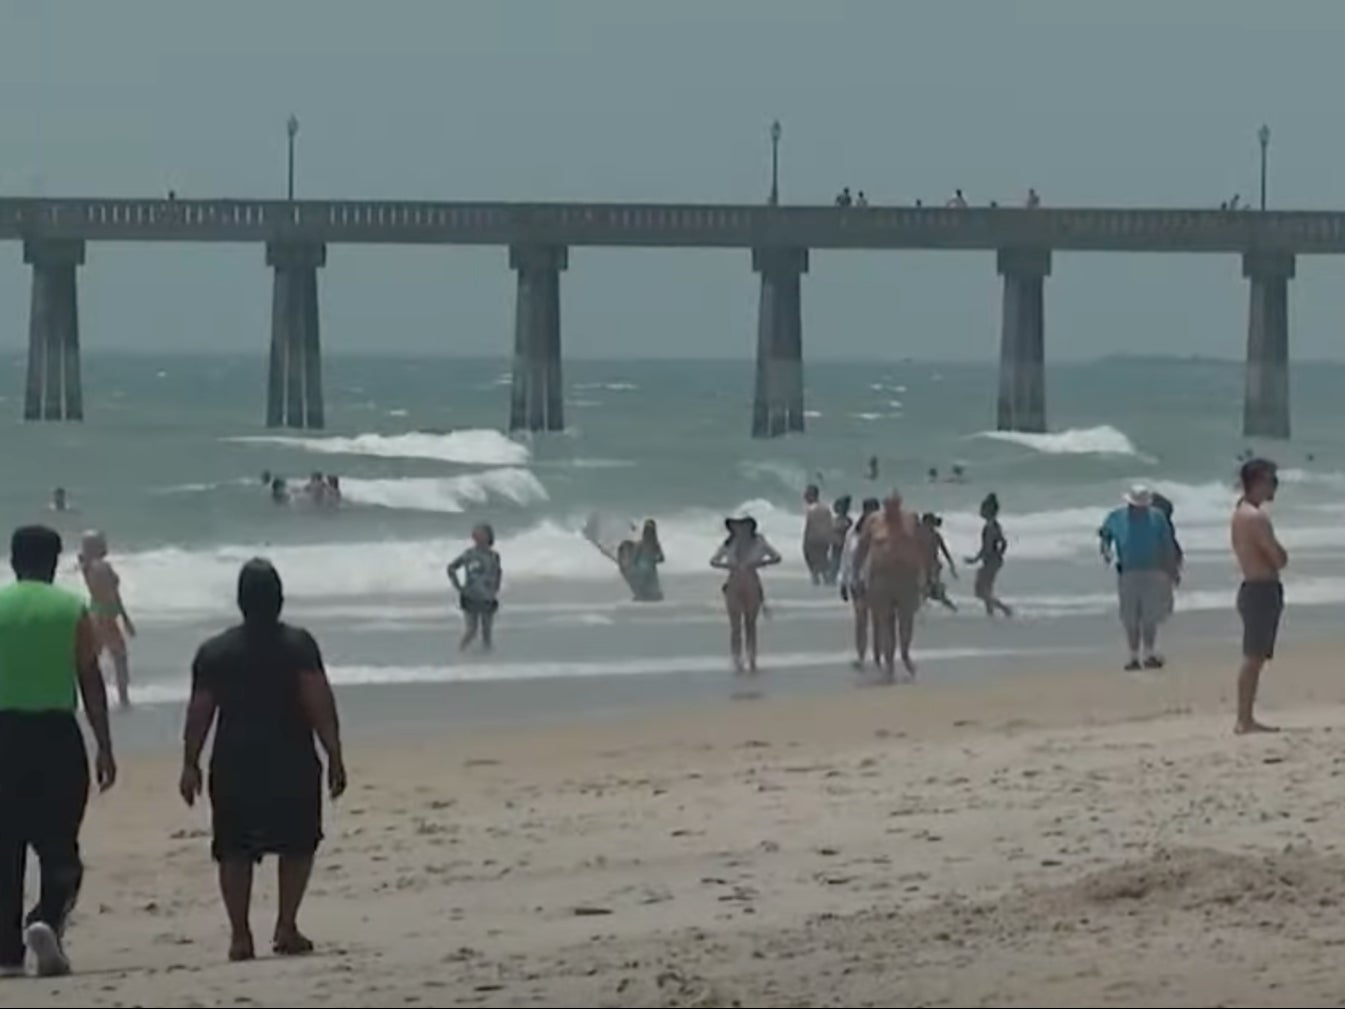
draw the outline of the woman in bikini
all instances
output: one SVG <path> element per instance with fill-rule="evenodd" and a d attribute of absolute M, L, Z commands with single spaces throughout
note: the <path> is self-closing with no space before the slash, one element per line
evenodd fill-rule
<path fill-rule="evenodd" d="M 759 574 L 760 569 L 780 563 L 782 557 L 758 532 L 756 520 L 750 517 L 726 519 L 727 538 L 711 560 L 711 567 L 728 572 L 722 589 L 729 619 L 731 648 L 735 670 L 739 675 L 745 671 L 756 674 L 758 651 L 757 623 L 764 601 L 764 592 Z M 744 644 L 747 660 L 744 667 Z"/>

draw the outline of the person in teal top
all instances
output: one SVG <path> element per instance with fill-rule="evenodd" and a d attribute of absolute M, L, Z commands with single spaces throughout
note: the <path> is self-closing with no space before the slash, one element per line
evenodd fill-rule
<path fill-rule="evenodd" d="M 1157 648 L 1157 629 L 1170 613 L 1174 572 L 1176 568 L 1176 544 L 1167 515 L 1153 505 L 1153 493 L 1147 486 L 1136 484 L 1124 497 L 1124 505 L 1109 513 L 1099 531 L 1101 555 L 1106 563 L 1115 565 L 1118 577 L 1118 596 L 1120 616 L 1127 638 L 1129 657 L 1124 669 L 1162 668 L 1165 663 Z"/>
<path fill-rule="evenodd" d="M 62 545 L 59 534 L 43 525 L 17 528 L 11 540 L 11 562 L 17 582 L 0 590 L 0 977 L 25 973 L 25 948 L 33 954 L 39 976 L 62 975 L 71 969 L 63 947 L 63 932 L 83 879 L 78 840 L 89 789 L 89 769 L 83 737 L 76 719 L 77 696 L 81 696 L 97 747 L 96 770 L 100 790 L 110 789 L 117 776 L 109 729 L 107 696 L 98 663 L 96 635 L 82 599 L 52 585 Z M 25 862 L 29 847 L 37 854 L 41 875 L 39 902 L 24 919 L 23 911 Z"/>

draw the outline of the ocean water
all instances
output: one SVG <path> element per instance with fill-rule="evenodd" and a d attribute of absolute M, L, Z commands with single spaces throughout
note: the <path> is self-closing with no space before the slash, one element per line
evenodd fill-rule
<path fill-rule="evenodd" d="M 976 504 L 989 489 L 1000 495 L 1011 550 L 1000 588 L 1020 616 L 1011 624 L 990 624 L 969 600 L 970 578 L 951 584 L 962 613 L 924 616 L 919 648 L 929 676 L 990 675 L 1007 664 L 1115 646 L 1112 582 L 1097 556 L 1095 529 L 1129 483 L 1146 479 L 1172 498 L 1189 566 L 1175 625 L 1222 633 L 1236 580 L 1226 540 L 1241 411 L 1242 369 L 1231 363 L 1127 360 L 1052 366 L 1048 373 L 1049 435 L 992 433 L 996 376 L 993 366 L 910 362 L 809 364 L 807 371 L 808 434 L 765 443 L 747 437 L 753 366 L 748 362 L 567 362 L 567 433 L 531 439 L 506 437 L 507 361 L 331 357 L 326 363 L 328 431 L 272 432 L 263 428 L 264 357 L 247 357 L 86 356 L 84 425 L 21 424 L 23 356 L 0 357 L 0 519 L 8 526 L 37 518 L 60 526 L 72 548 L 61 579 L 77 586 L 72 547 L 86 526 L 106 530 L 140 636 L 134 644 L 136 693 L 143 707 L 173 710 L 186 694 L 190 656 L 199 639 L 232 620 L 234 579 L 241 562 L 257 554 L 273 559 L 286 582 L 289 615 L 319 633 L 335 682 L 363 706 L 427 718 L 600 707 L 646 696 L 677 698 L 726 688 L 725 634 L 716 577 L 706 566 L 729 512 L 750 511 L 788 561 L 766 577 L 772 615 L 762 631 L 767 666 L 779 682 L 827 690 L 847 685 L 848 612 L 830 592 L 809 586 L 798 551 L 801 487 L 815 478 L 828 494 L 861 497 L 899 486 L 913 507 L 943 513 L 950 546 L 959 557 L 976 546 Z M 1345 367 L 1313 364 L 1293 374 L 1295 441 L 1259 446 L 1283 464 L 1284 487 L 1273 514 L 1293 558 L 1289 597 L 1298 619 L 1328 622 L 1345 597 L 1345 436 L 1336 420 Z M 495 656 L 457 655 L 458 620 L 443 569 L 481 519 L 495 523 L 507 581 Z M 593 510 L 661 524 L 668 602 L 650 607 L 631 603 L 615 570 L 578 533 Z M 340 475 L 346 504 L 335 513 L 272 505 L 258 477 L 264 469 L 300 478 L 315 469 Z M 45 505 L 54 484 L 68 487 L 76 511 L 54 516 Z M 964 464 L 967 484 L 929 483 L 926 470 Z M 871 454 L 882 464 L 876 484 L 863 476 Z"/>

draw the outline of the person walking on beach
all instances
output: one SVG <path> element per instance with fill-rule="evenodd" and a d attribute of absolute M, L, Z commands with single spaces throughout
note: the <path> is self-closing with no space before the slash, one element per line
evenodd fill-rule
<path fill-rule="evenodd" d="M 1281 573 L 1288 563 L 1287 553 L 1278 540 L 1264 506 L 1275 498 L 1278 485 L 1277 467 L 1267 459 L 1253 458 L 1241 466 L 1240 479 L 1242 494 L 1233 513 L 1231 525 L 1232 547 L 1244 579 L 1237 595 L 1237 609 L 1243 625 L 1242 661 L 1238 679 L 1237 717 L 1235 731 L 1239 734 L 1277 731 L 1255 720 L 1254 710 L 1261 673 L 1266 662 L 1273 657 L 1284 601 Z"/>
<path fill-rule="evenodd" d="M 730 647 L 736 673 L 757 673 L 758 649 L 757 623 L 764 603 L 764 591 L 759 573 L 762 568 L 779 564 L 782 558 L 766 539 L 759 534 L 756 519 L 749 517 L 725 519 L 727 538 L 710 561 L 711 567 L 728 572 L 722 589 L 730 626 Z M 746 666 L 744 666 L 744 647 L 746 651 Z"/>
<path fill-rule="evenodd" d="M 867 571 L 867 598 L 873 624 L 873 640 L 876 656 L 887 682 L 895 682 L 895 657 L 898 650 L 908 677 L 914 679 L 916 668 L 910 654 L 916 613 L 920 605 L 925 582 L 924 561 L 916 515 L 904 510 L 901 495 L 894 489 L 885 500 L 881 511 L 866 521 L 855 552 L 855 566 Z"/>
<path fill-rule="evenodd" d="M 271 951 L 284 957 L 312 952 L 314 944 L 299 930 L 298 917 L 322 834 L 322 768 L 314 746 L 315 735 L 327 756 L 327 784 L 331 799 L 340 798 L 347 784 L 336 704 L 316 641 L 307 631 L 280 621 L 284 592 L 279 574 L 267 560 L 253 559 L 241 568 L 236 595 L 243 622 L 201 644 L 192 664 L 191 694 L 184 728 L 184 761 L 179 783 L 179 795 L 191 807 L 202 792 L 201 755 L 213 724 L 216 733 L 210 761 L 209 792 L 213 822 L 212 856 L 218 864 L 219 884 L 231 931 L 228 958 L 232 961 L 251 960 L 256 955 L 249 918 L 254 867 L 266 855 L 278 855 L 278 910 Z"/>
<path fill-rule="evenodd" d="M 868 605 L 864 571 L 855 565 L 855 555 L 859 539 L 868 520 L 879 511 L 881 504 L 875 497 L 863 500 L 860 516 L 847 534 L 838 575 L 841 599 L 850 603 L 853 609 L 854 637 L 856 656 L 853 666 L 856 670 L 863 670 L 868 651 L 870 614 Z"/>
<path fill-rule="evenodd" d="M 96 746 L 96 779 L 101 792 L 111 788 L 116 779 L 105 686 L 99 668 L 96 632 L 81 599 L 52 585 L 62 545 L 59 534 L 44 526 L 24 526 L 12 533 L 10 562 L 17 582 L 0 590 L 0 978 L 25 974 L 25 946 L 33 954 L 40 977 L 69 974 L 70 964 L 63 945 L 66 924 L 84 878 L 78 841 L 89 792 L 89 768 L 83 735 L 75 715 L 79 694 Z M 40 897 L 25 919 L 23 909 L 26 856 L 31 846 L 40 864 Z"/>
<path fill-rule="evenodd" d="M 834 536 L 831 512 L 821 500 L 820 489 L 817 484 L 810 484 L 804 489 L 805 517 L 802 551 L 813 585 L 821 585 L 826 581 L 829 564 L 831 544 Z"/>
<path fill-rule="evenodd" d="M 465 631 L 460 643 L 460 650 L 465 651 L 476 639 L 479 633 L 483 649 L 488 652 L 493 648 L 493 623 L 499 608 L 498 598 L 502 583 L 502 568 L 499 554 L 494 549 L 495 536 L 491 525 L 482 523 L 472 530 L 473 545 L 448 564 L 447 575 L 455 590 L 459 593 L 461 609 L 465 620 Z"/>
<path fill-rule="evenodd" d="M 1099 531 L 1101 555 L 1106 563 L 1115 565 L 1118 577 L 1119 610 L 1130 653 L 1125 669 L 1131 671 L 1142 668 L 1159 669 L 1166 663 L 1157 649 L 1157 629 L 1168 613 L 1171 588 L 1169 569 L 1174 553 L 1171 528 L 1164 514 L 1153 506 L 1152 492 L 1146 485 L 1136 484 L 1124 497 L 1124 505 L 1110 512 Z"/>
<path fill-rule="evenodd" d="M 966 558 L 967 565 L 979 564 L 974 585 L 974 594 L 984 605 L 987 615 L 993 617 L 1000 612 L 1006 617 L 1012 617 L 1014 611 L 995 595 L 995 585 L 1003 566 L 1007 543 L 999 519 L 1000 505 L 997 495 L 991 491 L 983 500 L 979 512 L 983 520 L 980 550 L 976 555 Z"/>
<path fill-rule="evenodd" d="M 83 535 L 79 557 L 79 563 L 90 597 L 90 613 L 97 636 L 100 655 L 104 650 L 112 656 L 119 706 L 123 709 L 129 708 L 129 664 L 126 637 L 135 637 L 135 627 L 125 607 L 120 591 L 120 580 L 115 570 L 107 559 L 108 547 L 105 536 L 99 531 L 89 531 Z"/>

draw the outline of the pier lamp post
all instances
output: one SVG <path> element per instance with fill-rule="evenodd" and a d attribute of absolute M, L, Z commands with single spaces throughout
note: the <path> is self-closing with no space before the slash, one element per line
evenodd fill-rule
<path fill-rule="evenodd" d="M 1264 123 L 1258 131 L 1258 137 L 1260 148 L 1260 207 L 1262 211 L 1266 210 L 1267 200 L 1267 155 L 1270 138 L 1270 128 Z"/>
<path fill-rule="evenodd" d="M 778 119 L 772 123 L 770 130 L 770 136 L 772 147 L 772 174 L 771 189 L 769 201 L 770 205 L 775 206 L 779 204 L 779 145 L 782 134 L 782 126 Z"/>
<path fill-rule="evenodd" d="M 295 139 L 299 129 L 299 121 L 296 115 L 291 114 L 286 124 L 288 141 L 288 199 L 293 202 L 294 196 L 294 173 Z"/>

